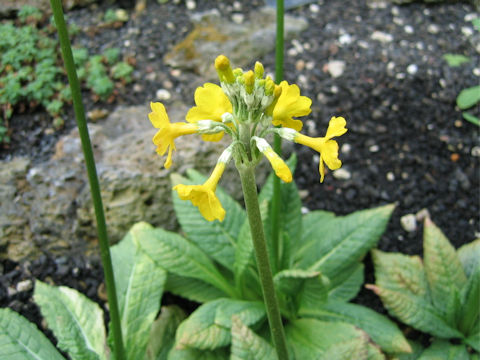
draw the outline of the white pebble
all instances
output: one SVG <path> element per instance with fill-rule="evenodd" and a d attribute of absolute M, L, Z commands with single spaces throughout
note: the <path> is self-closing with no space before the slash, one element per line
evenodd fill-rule
<path fill-rule="evenodd" d="M 373 153 L 378 152 L 380 149 L 378 145 L 373 145 L 369 147 L 369 151 Z"/>
<path fill-rule="evenodd" d="M 290 56 L 294 56 L 298 55 L 298 53 L 296 49 L 294 48 L 290 48 L 287 52 L 288 55 Z"/>
<path fill-rule="evenodd" d="M 480 146 L 476 146 L 474 147 L 473 147 L 471 151 L 471 155 L 475 157 L 480 157 Z"/>
<path fill-rule="evenodd" d="M 434 34 L 438 34 L 440 31 L 440 27 L 438 25 L 434 24 L 430 24 L 429 26 L 428 24 L 427 30 L 429 33 Z"/>
<path fill-rule="evenodd" d="M 417 73 L 418 71 L 418 66 L 415 64 L 410 64 L 407 68 L 407 72 L 411 75 L 413 75 Z"/>
<path fill-rule="evenodd" d="M 162 101 L 169 100 L 171 97 L 171 95 L 169 91 L 165 89 L 158 89 L 156 93 L 156 98 L 159 100 L 164 100 Z"/>
<path fill-rule="evenodd" d="M 306 207 L 302 206 L 301 209 L 301 213 L 304 215 L 310 212 L 310 210 Z"/>
<path fill-rule="evenodd" d="M 386 175 L 387 180 L 391 182 L 395 180 L 395 176 L 393 172 L 388 172 Z"/>
<path fill-rule="evenodd" d="M 188 10 L 194 10 L 196 7 L 196 2 L 193 0 L 187 0 L 186 2 L 186 6 Z"/>
<path fill-rule="evenodd" d="M 367 41 L 363 40 L 359 40 L 357 43 L 359 47 L 363 48 L 364 49 L 368 49 L 369 47 L 369 43 Z"/>
<path fill-rule="evenodd" d="M 26 279 L 28 280 L 24 280 L 17 283 L 16 288 L 17 291 L 20 292 L 28 291 L 32 289 L 33 287 L 33 285 L 32 280 Z"/>
<path fill-rule="evenodd" d="M 474 68 L 473 71 L 472 71 L 475 76 L 480 76 L 480 68 Z"/>
<path fill-rule="evenodd" d="M 233 6 L 234 10 L 238 11 L 242 9 L 242 5 L 241 2 L 237 1 L 236 0 L 233 4 Z"/>
<path fill-rule="evenodd" d="M 401 217 L 400 222 L 403 229 L 408 232 L 412 232 L 416 230 L 417 226 L 417 223 L 416 218 L 414 214 L 408 214 Z"/>
<path fill-rule="evenodd" d="M 244 20 L 244 15 L 240 13 L 237 13 L 232 15 L 232 21 L 237 24 L 242 24 Z"/>
<path fill-rule="evenodd" d="M 328 63 L 328 71 L 333 78 L 335 78 L 339 77 L 343 74 L 345 67 L 346 64 L 345 61 L 339 60 L 333 60 Z"/>
<path fill-rule="evenodd" d="M 330 90 L 333 94 L 337 94 L 339 91 L 339 90 L 338 86 L 334 85 L 332 86 L 331 86 Z"/>
<path fill-rule="evenodd" d="M 340 44 L 345 45 L 350 44 L 352 42 L 352 38 L 350 34 L 344 34 L 340 36 L 339 39 L 338 38 Z"/>
<path fill-rule="evenodd" d="M 397 73 L 395 77 L 397 77 L 395 78 L 400 80 L 402 79 L 405 79 L 406 75 L 405 73 Z"/>
<path fill-rule="evenodd" d="M 350 144 L 346 143 L 344 143 L 341 147 L 341 153 L 345 154 L 349 154 L 351 152 L 351 148 L 352 148 Z"/>
<path fill-rule="evenodd" d="M 309 10 L 313 13 L 318 13 L 320 10 L 320 6 L 317 4 L 311 4 L 309 8 Z"/>
<path fill-rule="evenodd" d="M 473 35 L 473 29 L 469 27 L 465 27 L 467 26 L 461 28 L 461 30 L 462 34 L 468 37 L 471 37 L 469 36 Z"/>
<path fill-rule="evenodd" d="M 344 168 L 339 168 L 341 169 L 335 170 L 333 171 L 333 175 L 336 179 L 343 180 L 348 180 L 351 178 L 351 174 L 348 170 Z"/>
<path fill-rule="evenodd" d="M 168 21 L 165 25 L 166 25 L 167 29 L 172 30 L 176 29 L 175 28 L 175 24 L 173 22 Z"/>
<path fill-rule="evenodd" d="M 475 13 L 470 13 L 465 15 L 464 20 L 465 22 L 469 22 L 473 20 L 479 16 Z"/>
<path fill-rule="evenodd" d="M 383 43 L 388 43 L 393 41 L 393 36 L 390 34 L 384 32 L 378 31 L 374 31 L 371 36 L 372 39 L 375 40 L 379 41 Z"/>
<path fill-rule="evenodd" d="M 414 28 L 410 25 L 406 25 L 404 28 L 405 33 L 409 34 L 413 34 L 414 32 Z"/>

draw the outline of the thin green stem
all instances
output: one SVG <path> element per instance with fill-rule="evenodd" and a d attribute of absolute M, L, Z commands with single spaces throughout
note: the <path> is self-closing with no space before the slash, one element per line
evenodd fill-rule
<path fill-rule="evenodd" d="M 277 22 L 276 33 L 275 81 L 278 85 L 283 79 L 284 55 L 284 0 L 277 0 L 276 5 L 277 3 L 276 22 Z M 273 191 L 271 215 L 272 221 L 272 227 L 271 231 L 272 235 L 272 247 L 274 254 L 273 258 L 277 261 L 279 261 L 279 226 L 280 208 L 281 186 L 280 179 L 275 176 L 273 180 Z M 282 142 L 280 137 L 277 133 L 274 136 L 274 150 L 280 157 L 282 150 Z M 273 264 L 275 270 L 277 268 L 277 264 Z"/>
<path fill-rule="evenodd" d="M 254 167 L 250 165 L 240 165 L 239 170 L 244 196 L 245 206 L 250 226 L 255 253 L 258 271 L 262 286 L 264 300 L 273 341 L 279 360 L 288 360 L 288 354 L 285 336 L 278 302 L 275 291 L 272 273 L 270 266 L 268 253 L 259 206 L 254 171 Z"/>
<path fill-rule="evenodd" d="M 113 270 L 111 260 L 105 219 L 99 185 L 93 153 L 88 131 L 81 95 L 80 88 L 72 53 L 71 46 L 65 21 L 61 1 L 59 0 L 50 0 L 58 33 L 63 57 L 71 90 L 75 114 L 81 140 L 95 212 L 100 249 L 101 258 L 103 266 L 109 307 L 110 316 L 114 341 L 114 352 L 116 360 L 125 360 L 124 350 L 120 322 Z"/>

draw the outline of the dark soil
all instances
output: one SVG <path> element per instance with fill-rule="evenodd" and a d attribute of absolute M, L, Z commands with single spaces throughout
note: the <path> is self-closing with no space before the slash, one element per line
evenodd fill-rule
<path fill-rule="evenodd" d="M 415 3 L 404 6 L 396 6 L 386 2 L 384 8 L 370 8 L 365 0 L 331 1 L 321 0 L 318 9 L 307 5 L 288 12 L 308 19 L 309 27 L 299 38 L 285 44 L 285 79 L 299 84 L 303 94 L 313 99 L 312 113 L 304 130 L 311 135 L 323 136 L 330 116 L 345 116 L 349 133 L 338 139 L 342 149 L 340 157 L 351 177 L 346 180 L 336 179 L 331 173 L 326 176 L 324 184 L 319 184 L 318 164 L 312 161 L 313 152 L 309 148 L 295 147 L 299 159 L 295 179 L 300 189 L 305 190 L 304 205 L 310 209 L 324 209 L 343 215 L 354 211 L 390 203 L 397 205 L 389 225 L 379 244 L 379 249 L 422 255 L 422 225 L 410 233 L 403 229 L 399 220 L 403 215 L 416 213 L 427 208 L 431 217 L 457 248 L 479 237 L 479 128 L 463 120 L 460 112 L 455 106 L 455 98 L 462 89 L 479 83 L 479 56 L 474 47 L 474 39 L 479 40 L 479 34 L 465 18 L 476 11 L 470 4 L 441 3 L 434 5 Z M 198 75 L 183 71 L 173 71 L 163 63 L 162 59 L 166 52 L 187 34 L 191 27 L 185 4 L 170 2 L 160 5 L 155 1 L 150 1 L 146 11 L 118 29 L 101 29 L 94 35 L 78 35 L 75 43 L 88 47 L 92 54 L 113 46 L 122 48 L 123 55 L 136 57 L 135 82 L 119 93 L 115 104 L 137 104 L 150 102 L 159 88 L 167 88 L 172 94 L 171 102 L 181 99 L 193 104 L 193 94 Z M 12 308 L 39 324 L 39 313 L 31 298 L 32 290 L 9 295 L 6 288 L 14 288 L 20 280 L 37 278 L 76 288 L 103 304 L 97 293 L 103 276 L 98 261 L 81 258 L 55 259 L 46 256 L 31 263 L 19 264 L 4 260 L 0 285 L 0 306 Z M 11 122 L 13 143 L 9 150 L 1 153 L 2 158 L 26 154 L 36 161 L 49 156 L 58 134 L 44 135 L 47 124 L 44 112 L 29 115 L 14 116 Z M 231 1 L 198 1 L 196 11 L 218 8 L 225 17 L 239 12 L 247 15 L 263 3 L 259 1 L 241 3 L 240 9 Z M 94 28 L 97 20 L 109 4 L 75 10 L 69 13 L 70 20 L 85 28 Z M 459 67 L 450 67 L 441 57 L 447 53 L 464 54 L 473 60 Z M 339 78 L 332 78 L 325 68 L 330 60 L 345 60 L 345 71 Z M 384 312 L 378 299 L 365 290 L 359 296 L 356 301 Z M 392 35 L 392 41 L 385 43 L 370 38 L 376 30 Z M 269 72 L 274 70 L 274 52 L 259 59 Z M 366 282 L 374 282 L 372 266 L 367 258 Z M 87 96 L 87 109 L 109 106 L 95 103 Z M 71 115 L 66 121 L 66 131 L 75 125 Z M 132 9 L 133 4 L 125 1 L 123 6 Z M 476 108 L 471 111 L 479 117 L 480 109 Z M 166 297 L 167 301 L 179 301 Z"/>

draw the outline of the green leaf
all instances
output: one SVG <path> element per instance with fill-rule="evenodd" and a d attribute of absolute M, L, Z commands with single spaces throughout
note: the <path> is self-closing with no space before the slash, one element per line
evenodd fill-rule
<path fill-rule="evenodd" d="M 217 299 L 225 296 L 225 293 L 221 291 L 209 284 L 197 279 L 180 276 L 172 273 L 167 274 L 167 279 L 164 290 L 196 302 L 203 303 Z"/>
<path fill-rule="evenodd" d="M 228 351 L 226 348 L 218 349 L 211 351 L 201 350 L 189 348 L 184 349 L 180 349 L 172 348 L 168 356 L 168 360 L 228 360 Z"/>
<path fill-rule="evenodd" d="M 111 248 L 111 253 L 116 285 L 116 290 L 119 308 L 123 339 L 127 358 L 132 359 L 144 358 L 151 326 L 158 312 L 166 278 L 166 271 L 154 264 L 152 260 L 137 248 L 135 244 L 138 240 L 133 240 L 145 229 L 152 230 L 151 224 L 143 223 L 137 223 L 130 230 L 121 242 Z"/>
<path fill-rule="evenodd" d="M 49 327 L 53 332 L 58 341 L 58 347 L 69 354 L 74 359 L 107 359 L 105 351 L 106 346 L 105 331 L 103 320 L 103 312 L 98 305 L 77 291 L 64 286 L 56 287 L 52 286 L 37 280 L 34 292 L 34 300 L 39 305 L 41 312 Z"/>
<path fill-rule="evenodd" d="M 472 24 L 477 31 L 480 31 L 480 17 L 477 17 L 472 20 L 471 19 Z"/>
<path fill-rule="evenodd" d="M 337 300 L 346 302 L 356 297 L 362 286 L 364 281 L 364 267 L 363 263 L 359 263 L 355 264 L 349 268 L 339 273 L 331 282 L 328 295 L 329 300 Z"/>
<path fill-rule="evenodd" d="M 396 317 L 403 322 L 419 330 L 441 338 L 462 338 L 462 334 L 457 330 L 449 326 L 438 311 L 421 297 L 417 296 L 405 291 L 395 291 L 373 285 L 367 285 L 366 287 L 374 291 L 381 299 L 384 305 L 392 316 Z"/>
<path fill-rule="evenodd" d="M 397 325 L 386 317 L 368 308 L 356 304 L 334 301 L 330 301 L 321 307 L 300 309 L 299 316 L 312 317 L 325 321 L 338 321 L 352 324 L 360 328 L 366 332 L 374 342 L 378 344 L 384 351 L 391 353 L 410 352 L 411 348 L 407 341 L 400 330 Z"/>
<path fill-rule="evenodd" d="M 145 254 L 153 260 L 157 265 L 169 272 L 182 276 L 189 277 L 204 281 L 216 287 L 231 296 L 235 295 L 234 291 L 231 286 L 227 281 L 220 273 L 209 258 L 201 250 L 181 236 L 177 234 L 160 229 L 145 229 L 139 229 L 137 236 L 133 239 Z"/>
<path fill-rule="evenodd" d="M 326 238 L 322 230 L 330 222 L 335 220 L 335 213 L 320 210 L 316 210 L 308 213 L 302 217 L 302 234 L 297 245 L 298 249 L 295 254 L 294 262 L 297 263 L 309 256 L 309 248 L 317 242 L 320 243 Z M 308 262 L 309 264 L 313 263 L 316 259 L 314 258 Z"/>
<path fill-rule="evenodd" d="M 297 302 L 298 303 L 297 307 L 298 309 L 305 308 L 314 308 L 323 305 L 328 299 L 328 292 L 331 284 L 329 279 L 321 274 L 317 278 L 305 279 L 303 287 L 299 293 L 299 298 Z"/>
<path fill-rule="evenodd" d="M 336 274 L 351 266 L 363 258 L 366 253 L 377 243 L 384 231 L 395 205 L 388 205 L 372 209 L 359 211 L 344 217 L 338 217 L 333 221 L 329 221 L 325 227 L 317 232 L 322 233 L 322 237 L 321 241 L 313 240 L 308 250 L 315 260 L 314 264 L 307 266 L 311 263 L 305 263 L 301 260 L 298 266 L 300 269 L 308 266 L 308 270 L 319 271 L 328 278 L 334 278 Z"/>
<path fill-rule="evenodd" d="M 359 360 L 366 359 L 368 352 L 367 348 L 368 336 L 362 331 L 349 324 L 338 322 L 325 322 L 314 319 L 297 319 L 289 323 L 285 329 L 287 338 L 292 348 L 295 359 L 326 359 L 325 355 L 330 355 L 329 359 L 354 359 Z M 340 355 L 343 357 L 331 357 Z"/>
<path fill-rule="evenodd" d="M 447 62 L 449 66 L 453 67 L 457 67 L 465 63 L 467 63 L 471 61 L 471 59 L 470 58 L 460 54 L 448 54 L 450 53 L 442 55 L 443 59 Z"/>
<path fill-rule="evenodd" d="M 412 349 L 412 353 L 408 354 L 396 354 L 391 357 L 391 360 L 417 360 L 423 352 L 424 351 L 424 347 L 419 343 L 415 341 L 407 341 Z"/>
<path fill-rule="evenodd" d="M 464 245 L 457 250 L 457 254 L 462 264 L 464 270 L 467 277 L 470 277 L 478 267 L 480 264 L 480 239 L 477 239 L 472 242 Z"/>
<path fill-rule="evenodd" d="M 467 112 L 462 112 L 462 117 L 466 120 L 475 125 L 480 126 L 480 118 L 477 117 Z"/>
<path fill-rule="evenodd" d="M 368 351 L 367 356 L 367 360 L 385 360 L 386 358 L 385 356 L 380 349 L 380 348 L 373 344 L 369 343 L 368 342 L 367 349 Z"/>
<path fill-rule="evenodd" d="M 464 342 L 480 353 L 480 325 L 477 319 L 477 323 L 474 329 L 473 334 L 468 337 L 468 338 L 464 340 Z"/>
<path fill-rule="evenodd" d="M 480 99 L 480 85 L 479 85 L 468 88 L 464 89 L 463 89 L 458 96 L 456 100 L 457 104 L 458 107 L 462 110 L 468 109 L 469 108 L 476 104 Z"/>
<path fill-rule="evenodd" d="M 207 303 L 201 306 L 190 315 L 178 328 L 176 336 L 176 349 L 183 349 L 189 347 L 205 350 L 211 350 L 228 345 L 231 340 L 230 330 L 232 325 L 231 320 L 232 315 L 238 316 L 244 324 L 251 325 L 256 323 L 265 317 L 265 312 L 264 305 L 259 302 L 253 302 L 223 298 Z"/>
<path fill-rule="evenodd" d="M 37 327 L 22 316 L 7 308 L 2 308 L 0 311 L 0 358 L 14 360 L 65 360 L 52 344 Z"/>
<path fill-rule="evenodd" d="M 454 248 L 439 228 L 435 226 L 432 222 L 427 220 L 424 227 L 424 257 L 425 271 L 432 299 L 433 304 L 451 325 L 455 326 L 455 316 L 458 306 L 452 306 L 459 302 L 459 296 L 461 289 L 466 285 L 467 281 L 463 268 Z"/>
<path fill-rule="evenodd" d="M 241 321 L 240 318 L 234 315 L 232 318 L 232 325 L 231 332 L 232 338 L 231 355 L 230 360 L 254 360 L 258 359 L 267 360 L 276 360 L 277 358 L 275 350 L 266 340 L 256 334 Z"/>
<path fill-rule="evenodd" d="M 461 299 L 461 307 L 459 317 L 458 328 L 467 336 L 470 334 L 474 327 L 475 323 L 479 321 L 480 304 L 480 264 L 476 271 L 472 274 L 468 280 L 468 282 L 462 290 Z"/>
<path fill-rule="evenodd" d="M 446 341 L 440 340 L 436 340 L 433 344 L 422 353 L 418 360 L 469 360 L 469 356 L 466 347 L 463 345 L 453 345 Z"/>
<path fill-rule="evenodd" d="M 377 286 L 396 292 L 406 292 L 429 302 L 428 283 L 421 258 L 417 256 L 409 256 L 398 253 L 388 253 L 377 250 L 371 250 L 372 257 L 375 267 L 375 276 Z"/>
<path fill-rule="evenodd" d="M 300 290 L 303 286 L 304 280 L 307 279 L 318 278 L 321 273 L 314 271 L 309 271 L 298 269 L 287 269 L 289 270 L 284 270 L 278 273 L 274 276 L 274 280 L 275 288 L 279 291 L 287 295 L 296 295 Z"/>
<path fill-rule="evenodd" d="M 182 309 L 175 305 L 162 307 L 160 315 L 155 321 L 151 327 L 151 331 L 147 339 L 148 341 L 147 352 L 146 352 L 148 360 L 167 360 L 168 354 L 174 344 L 176 331 L 180 323 L 185 319 L 186 315 Z"/>
<path fill-rule="evenodd" d="M 188 239 L 193 242 L 206 253 L 228 269 L 232 270 L 235 258 L 235 250 L 238 234 L 246 218 L 245 212 L 238 203 L 219 187 L 217 187 L 216 193 L 227 214 L 223 222 L 215 221 L 212 222 L 205 220 L 196 207 L 189 201 L 180 200 L 176 191 L 172 191 L 174 208 L 179 222 Z M 182 179 L 182 183 L 187 184 L 201 184 L 207 179 L 194 170 L 189 170 L 188 174 L 191 180 Z"/>

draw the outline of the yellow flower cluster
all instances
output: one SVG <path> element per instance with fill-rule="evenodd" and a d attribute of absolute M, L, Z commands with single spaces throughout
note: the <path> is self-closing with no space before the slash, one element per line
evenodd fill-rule
<path fill-rule="evenodd" d="M 338 143 L 332 139 L 347 132 L 345 118 L 332 116 L 325 137 L 312 138 L 299 133 L 303 125 L 302 121 L 296 118 L 310 114 L 311 99 L 300 95 L 300 90 L 297 85 L 283 81 L 277 86 L 269 76 L 264 78 L 264 69 L 262 63 L 256 62 L 254 70 L 245 72 L 241 69 L 232 69 L 227 57 L 219 55 L 214 63 L 220 79 L 220 86 L 212 83 L 207 83 L 196 89 L 194 98 L 196 106 L 190 109 L 186 116 L 186 122 L 170 123 L 163 103 L 151 103 L 151 111 L 149 118 L 155 128 L 159 129 L 153 139 L 158 154 L 163 155 L 168 152 L 164 167 L 169 168 L 172 163 L 172 153 L 175 148 L 174 140 L 180 136 L 200 133 L 204 141 L 219 141 L 227 132 L 232 138 L 232 143 L 220 157 L 215 168 L 210 177 L 203 185 L 178 185 L 174 187 L 181 199 L 191 201 L 208 221 L 223 220 L 226 213 L 214 192 L 227 164 L 233 156 L 237 164 L 253 165 L 257 163 L 263 155 L 269 160 L 277 176 L 286 182 L 292 181 L 292 175 L 286 164 L 275 152 L 264 138 L 268 134 L 276 132 L 285 139 L 307 146 L 321 153 L 319 166 L 320 182 L 324 181 L 325 165 L 332 170 L 338 169 L 342 164 L 338 157 Z"/>

